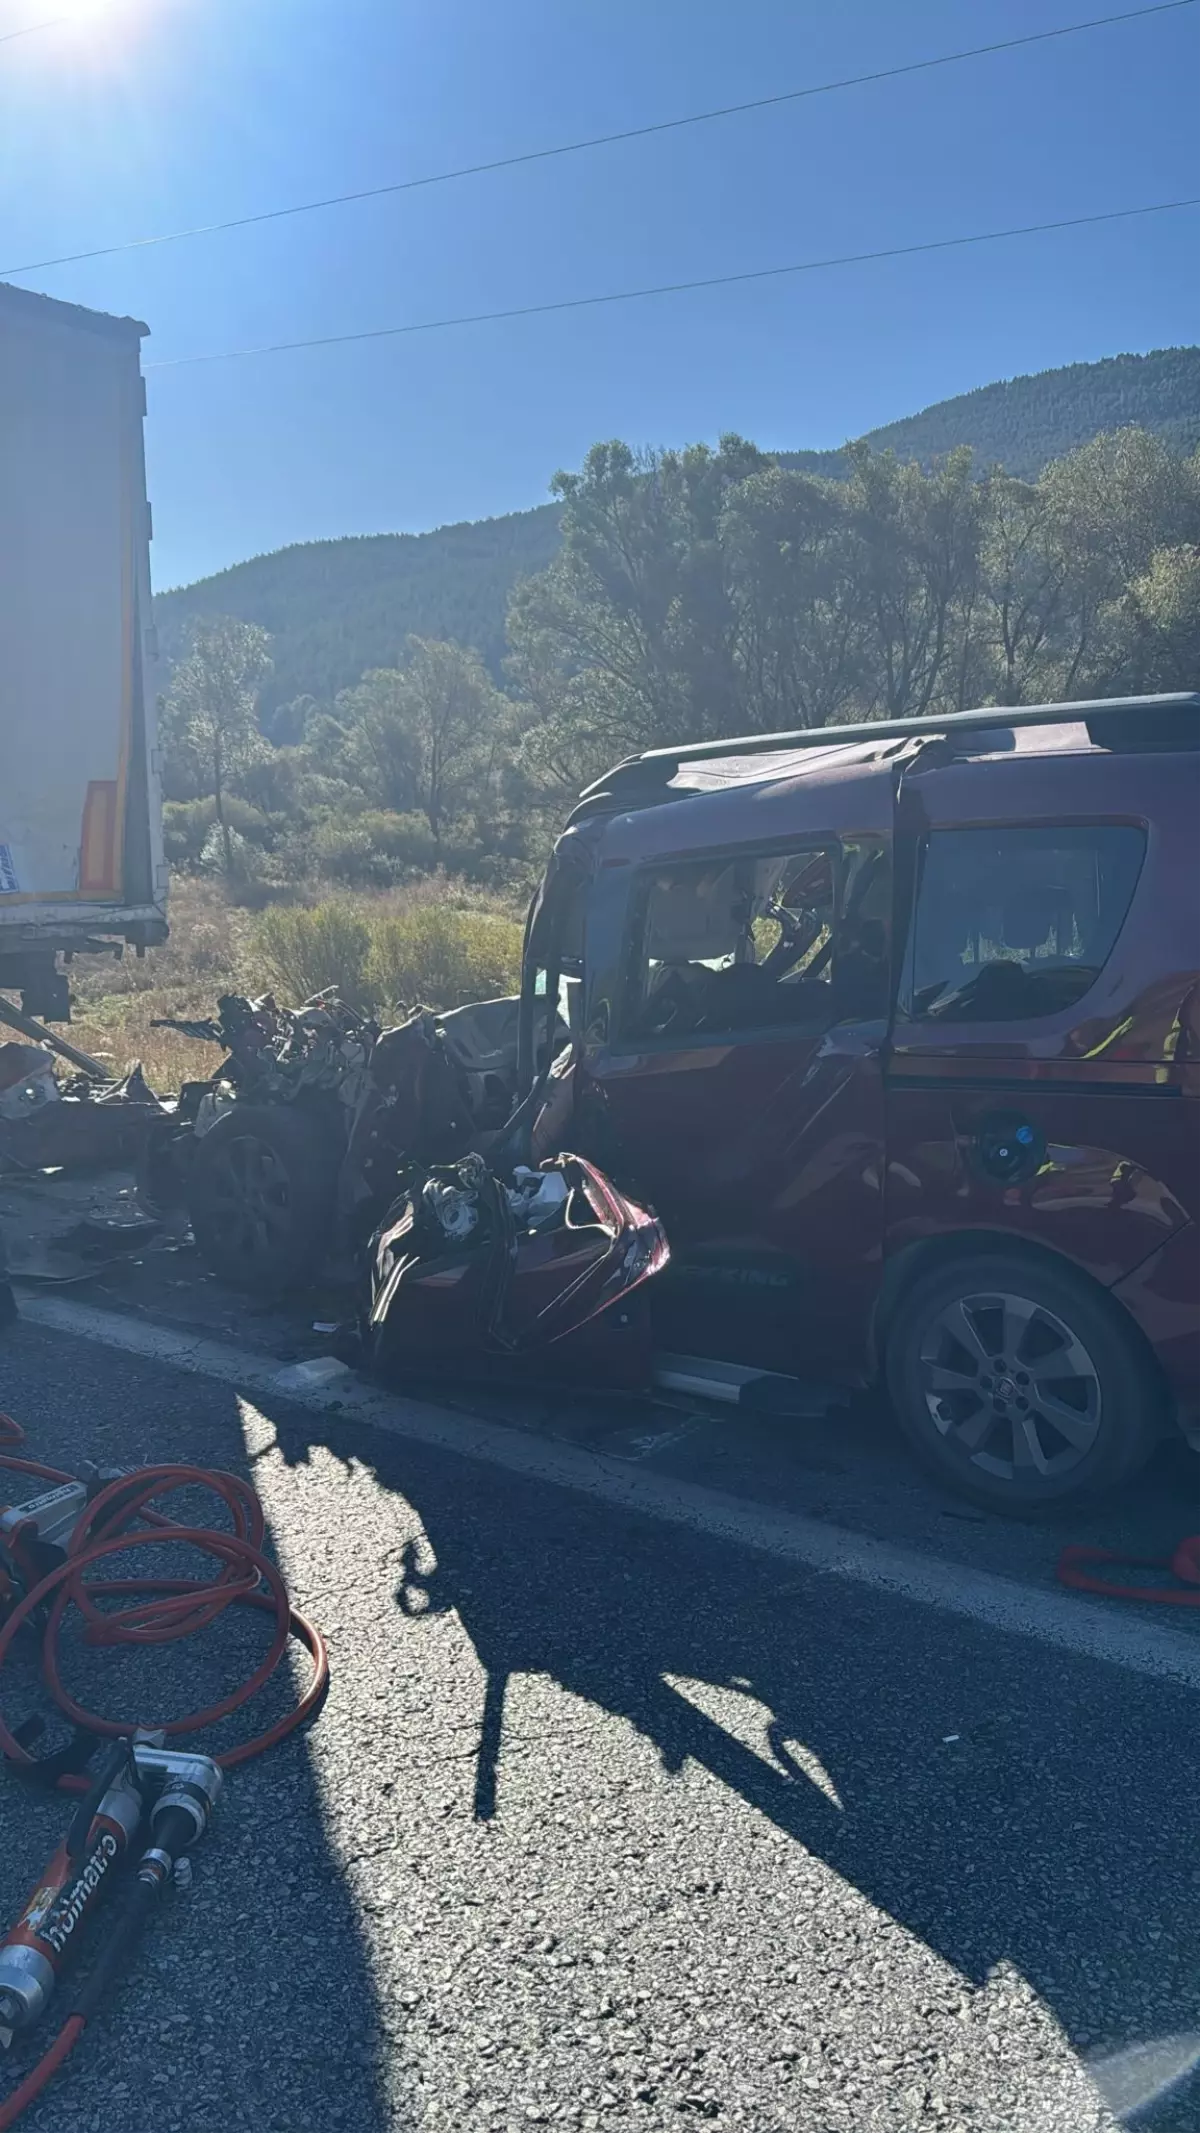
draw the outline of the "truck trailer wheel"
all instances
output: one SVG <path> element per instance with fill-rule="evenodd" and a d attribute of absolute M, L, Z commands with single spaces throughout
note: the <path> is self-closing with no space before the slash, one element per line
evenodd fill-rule
<path fill-rule="evenodd" d="M 1018 1252 L 996 1252 L 947 1263 L 920 1277 L 898 1303 L 886 1344 L 886 1377 L 898 1421 L 920 1462 L 944 1485 L 992 1510 L 1018 1515 L 1117 1486 L 1142 1467 L 1158 1436 L 1160 1389 L 1118 1307 L 1072 1268 Z"/>
<path fill-rule="evenodd" d="M 280 1293 L 315 1278 L 332 1242 L 338 1152 L 329 1150 L 322 1126 L 307 1114 L 285 1106 L 234 1105 L 200 1138 L 190 1168 L 187 1185 L 189 1214 L 197 1247 L 211 1270 L 233 1285 L 263 1293 Z"/>

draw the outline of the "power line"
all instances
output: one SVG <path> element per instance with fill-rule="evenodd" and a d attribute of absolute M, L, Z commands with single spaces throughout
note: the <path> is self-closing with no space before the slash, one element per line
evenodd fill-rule
<path fill-rule="evenodd" d="M 70 15 L 63 14 L 54 18 L 49 18 L 0 35 L 0 46 L 36 33 L 65 25 L 75 19 Z"/>
<path fill-rule="evenodd" d="M 397 325 L 213 352 L 147 363 L 149 371 L 405 336 L 633 301 L 914 256 L 1165 213 L 1200 206 L 1200 195 L 1184 199 L 907 245 L 645 287 Z"/>
<path fill-rule="evenodd" d="M 180 242 L 439 185 L 701 125 L 723 119 L 950 66 L 981 56 L 989 56 L 1196 5 L 1198 0 L 1156 0 L 1154 4 L 904 64 L 691 114 L 466 166 L 185 229 L 1 269 L 4 278 Z"/>

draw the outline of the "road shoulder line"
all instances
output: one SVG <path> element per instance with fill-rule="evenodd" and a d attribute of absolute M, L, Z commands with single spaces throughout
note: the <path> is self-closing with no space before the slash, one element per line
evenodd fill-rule
<path fill-rule="evenodd" d="M 1200 1691 L 1200 1638 L 1145 1617 L 898 1546 L 817 1519 L 651 1472 L 609 1456 L 387 1392 L 346 1372 L 330 1375 L 287 1367 L 276 1358 L 59 1297 L 22 1298 L 21 1317 L 35 1326 L 81 1338 L 227 1384 L 252 1404 L 256 1394 L 352 1418 L 414 1442 L 595 1498 L 611 1508 L 681 1526 L 720 1541 L 743 1547 L 1070 1652 Z"/>

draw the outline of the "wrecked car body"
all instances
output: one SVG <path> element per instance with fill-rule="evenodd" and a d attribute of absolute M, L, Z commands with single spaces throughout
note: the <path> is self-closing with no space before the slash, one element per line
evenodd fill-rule
<path fill-rule="evenodd" d="M 173 1106 L 154 1095 L 137 1064 L 119 1081 L 99 1080 L 79 1072 L 62 1084 L 55 1078 L 53 1052 L 37 1044 L 0 1043 L 0 1164 L 22 1173 L 52 1168 L 74 1171 L 100 1170 L 122 1164 L 136 1165 L 159 1122 L 170 1115 Z"/>
<path fill-rule="evenodd" d="M 187 1087 L 155 1153 L 154 1192 L 185 1197 L 197 1245 L 213 1272 L 244 1286 L 277 1293 L 314 1276 L 334 1251 L 369 1268 L 369 1295 L 361 1317 L 359 1359 L 393 1379 L 451 1360 L 457 1370 L 586 1372 L 594 1382 L 619 1387 L 644 1386 L 650 1375 L 650 1319 L 638 1291 L 668 1263 L 662 1226 L 582 1158 L 562 1153 L 539 1168 L 514 1158 L 513 1112 L 519 1048 L 519 999 L 496 999 L 439 1016 L 420 1009 L 398 1028 L 382 1031 L 328 994 L 293 1012 L 266 1000 L 222 999 L 213 1023 L 188 1022 L 187 1034 L 222 1043 L 228 1056 L 208 1082 Z M 570 1030 L 552 1010 L 538 1056 L 548 1067 L 569 1048 Z"/>
<path fill-rule="evenodd" d="M 362 1325 L 363 1359 L 378 1375 L 404 1378 L 452 1358 L 457 1370 L 503 1376 L 509 1368 L 525 1383 L 532 1369 L 625 1390 L 650 1383 L 652 1334 L 643 1286 L 666 1267 L 669 1254 L 665 1231 L 653 1216 L 624 1197 L 590 1163 L 566 1153 L 538 1172 L 519 1166 L 510 1185 L 497 1178 L 480 1155 L 471 1154 L 454 1164 L 416 1170 L 371 1242 L 369 1292 Z"/>
<path fill-rule="evenodd" d="M 635 1234 L 649 1222 L 671 1239 L 671 1278 L 653 1286 L 656 1338 L 688 1364 L 700 1356 L 850 1387 L 882 1381 L 913 1448 L 940 1480 L 996 1508 L 1020 1510 L 1128 1479 L 1172 1426 L 1200 1439 L 1200 916 L 1190 886 L 1200 765 L 1200 695 L 1013 709 L 690 746 L 631 759 L 586 793 L 556 845 L 527 919 L 520 996 L 439 1016 L 420 1011 L 395 1031 L 346 1030 L 334 1001 L 286 1016 L 270 1002 L 246 1003 L 233 1064 L 192 1106 L 189 1202 L 200 1249 L 224 1275 L 280 1289 L 312 1272 L 334 1242 L 359 1257 L 374 1230 L 370 1339 L 408 1355 L 516 1354 L 516 1276 L 498 1322 L 489 1301 L 514 1257 L 506 1207 L 525 1170 L 582 1162 L 575 1199 L 625 1205 Z M 529 1298 L 547 1239 L 529 1222 L 515 1260 Z M 452 1237 L 470 1210 L 479 1238 Z"/>
<path fill-rule="evenodd" d="M 351 1260 L 360 1254 L 412 1163 L 445 1162 L 493 1142 L 512 1114 L 518 1059 L 518 1000 L 500 998 L 439 1015 L 420 1008 L 397 1028 L 384 1030 L 328 992 L 291 1011 L 269 998 L 222 997 L 213 1021 L 173 1020 L 165 1025 L 221 1046 L 226 1056 L 206 1081 L 186 1084 L 148 1151 L 140 1180 L 143 1200 L 160 1209 L 185 1204 L 203 1259 L 229 1283 L 278 1294 L 311 1279 L 331 1256 Z M 570 1033 L 560 1024 L 551 1035 L 557 1049 Z"/>

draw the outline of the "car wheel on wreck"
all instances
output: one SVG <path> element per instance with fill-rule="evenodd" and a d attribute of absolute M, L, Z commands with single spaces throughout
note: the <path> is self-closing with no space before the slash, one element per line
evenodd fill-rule
<path fill-rule="evenodd" d="M 198 1250 L 212 1270 L 232 1285 L 265 1293 L 280 1293 L 315 1278 L 332 1244 L 338 1155 L 321 1120 L 291 1107 L 235 1104 L 201 1136 L 191 1162 L 187 1182 L 188 1210 Z"/>
<path fill-rule="evenodd" d="M 898 1421 L 918 1458 L 933 1475 L 960 1494 L 1001 1513 L 1027 1515 L 1071 1498 L 1110 1489 L 1130 1479 L 1147 1459 L 1159 1432 L 1161 1399 L 1153 1366 L 1120 1310 L 1084 1276 L 1032 1253 L 1001 1252 L 965 1257 L 929 1271 L 902 1297 L 894 1313 L 886 1343 L 886 1376 Z"/>

